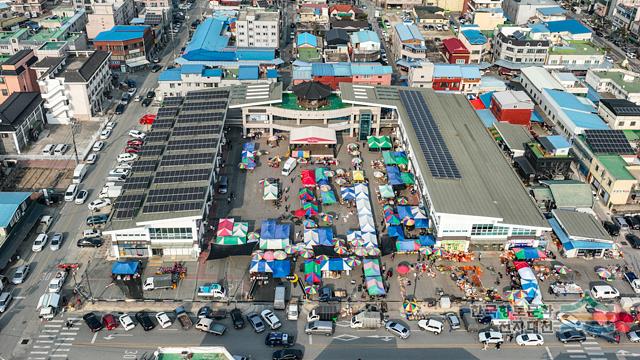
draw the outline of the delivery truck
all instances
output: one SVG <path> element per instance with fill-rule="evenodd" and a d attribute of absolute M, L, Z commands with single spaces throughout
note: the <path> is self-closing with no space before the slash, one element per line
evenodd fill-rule
<path fill-rule="evenodd" d="M 50 227 L 52 223 L 53 218 L 52 217 L 48 215 L 43 215 L 40 219 L 37 230 L 37 233 L 42 234 L 46 234 Z"/>
<path fill-rule="evenodd" d="M 78 164 L 74 170 L 73 174 L 72 183 L 76 184 L 80 184 L 84 178 L 88 169 L 87 164 Z"/>
<path fill-rule="evenodd" d="M 318 321 L 318 320 L 327 321 L 336 321 L 340 314 L 340 308 L 336 305 L 322 305 L 312 309 L 307 316 L 307 322 Z"/>
<path fill-rule="evenodd" d="M 151 277 L 147 277 L 143 285 L 143 290 L 148 291 L 159 289 L 165 289 L 174 288 L 176 283 L 172 274 L 167 274 L 163 275 L 158 275 Z"/>
<path fill-rule="evenodd" d="M 379 328 L 384 325 L 384 321 L 381 313 L 376 311 L 364 311 L 355 315 L 351 318 L 350 327 L 353 328 L 372 329 Z"/>
<path fill-rule="evenodd" d="M 222 299 L 226 298 L 226 293 L 225 289 L 221 284 L 215 283 L 208 283 L 198 287 L 197 296 L 202 297 L 208 297 L 216 299 L 217 298 Z"/>
<path fill-rule="evenodd" d="M 44 293 L 40 298 L 36 309 L 39 313 L 39 318 L 42 320 L 52 320 L 57 313 L 60 305 L 60 295 L 57 293 Z"/>

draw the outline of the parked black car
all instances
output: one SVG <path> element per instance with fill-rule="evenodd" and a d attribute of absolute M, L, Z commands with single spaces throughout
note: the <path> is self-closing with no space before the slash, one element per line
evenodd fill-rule
<path fill-rule="evenodd" d="M 151 69 L 151 72 L 156 73 L 160 71 L 161 69 L 162 71 L 162 66 L 157 64 L 155 65 L 153 65 Z"/>
<path fill-rule="evenodd" d="M 240 329 L 244 328 L 245 324 L 244 317 L 243 319 L 242 312 L 238 309 L 233 309 L 230 313 L 234 328 L 239 329 Z"/>
<path fill-rule="evenodd" d="M 148 91 L 146 95 L 146 98 L 153 99 L 156 95 L 154 91 Z"/>
<path fill-rule="evenodd" d="M 586 336 L 584 332 L 572 329 L 568 330 L 557 331 L 556 336 L 559 341 L 563 343 L 574 342 L 582 342 L 586 341 Z"/>
<path fill-rule="evenodd" d="M 639 230 L 640 228 L 640 220 L 639 220 L 633 216 L 624 216 L 625 221 L 628 223 L 629 227 L 635 230 Z"/>
<path fill-rule="evenodd" d="M 93 247 L 98 248 L 102 246 L 104 241 L 100 238 L 94 237 L 90 238 L 82 238 L 77 241 L 77 246 L 80 247 Z"/>
<path fill-rule="evenodd" d="M 293 335 L 287 333 L 281 332 L 270 332 L 265 339 L 265 345 L 273 347 L 277 346 L 288 347 L 295 345 L 295 339 Z"/>
<path fill-rule="evenodd" d="M 640 237 L 637 236 L 637 235 L 630 233 L 629 233 L 625 235 L 625 238 L 631 247 L 636 249 L 640 248 Z"/>
<path fill-rule="evenodd" d="M 319 301 L 322 302 L 327 302 L 331 300 L 333 295 L 332 292 L 331 288 L 327 287 L 322 287 L 319 292 Z"/>
<path fill-rule="evenodd" d="M 197 314 L 198 318 L 209 318 L 212 312 L 212 309 L 208 306 L 204 306 L 200 308 Z"/>
<path fill-rule="evenodd" d="M 156 325 L 149 314 L 148 314 L 144 312 L 140 312 L 136 313 L 135 318 L 145 331 L 149 331 L 155 328 Z"/>
<path fill-rule="evenodd" d="M 118 115 L 122 114 L 123 113 L 125 109 L 125 105 L 121 104 L 118 104 L 115 110 L 115 114 Z"/>
<path fill-rule="evenodd" d="M 603 224 L 603 226 L 608 233 L 612 236 L 618 236 L 620 231 L 620 227 L 617 225 L 609 221 L 604 221 Z"/>
<path fill-rule="evenodd" d="M 141 103 L 143 107 L 148 107 L 153 101 L 153 99 L 149 98 L 145 98 Z"/>
<path fill-rule="evenodd" d="M 101 215 L 95 215 L 87 217 L 86 222 L 88 226 L 98 225 L 106 223 L 108 219 L 108 215 L 104 214 L 99 214 Z"/>
<path fill-rule="evenodd" d="M 301 350 L 297 349 L 281 349 L 283 350 L 278 350 L 274 352 L 273 351 L 272 359 L 275 360 L 301 360 L 303 357 L 303 353 Z"/>
<path fill-rule="evenodd" d="M 95 313 L 91 312 L 84 315 L 83 319 L 89 328 L 92 332 L 96 332 L 101 330 L 103 329 L 103 325 L 99 318 L 97 317 Z"/>

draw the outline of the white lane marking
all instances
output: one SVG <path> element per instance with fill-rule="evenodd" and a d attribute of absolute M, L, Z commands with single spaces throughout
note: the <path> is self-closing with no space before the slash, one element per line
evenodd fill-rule
<path fill-rule="evenodd" d="M 53 338 L 56 336 L 54 335 L 40 335 L 37 337 L 42 338 Z"/>
<path fill-rule="evenodd" d="M 585 351 L 581 349 L 567 349 L 566 351 L 570 353 L 582 353 Z"/>
<path fill-rule="evenodd" d="M 584 345 L 599 345 L 599 343 L 595 341 L 587 341 L 585 342 L 581 343 Z"/>
<path fill-rule="evenodd" d="M 591 360 L 609 360 L 606 358 L 591 358 Z"/>
<path fill-rule="evenodd" d="M 308 336 L 309 342 L 309 344 L 312 345 L 313 343 L 312 339 L 312 335 L 310 335 Z"/>
<path fill-rule="evenodd" d="M 52 354 L 48 357 L 53 358 L 66 358 L 69 356 L 66 354 Z"/>
<path fill-rule="evenodd" d="M 565 347 L 579 347 L 582 345 L 578 344 L 564 344 Z"/>
<path fill-rule="evenodd" d="M 73 341 L 76 339 L 72 337 L 70 338 L 57 338 L 57 340 L 64 341 Z"/>
<path fill-rule="evenodd" d="M 71 346 L 74 344 L 70 343 L 59 342 L 54 344 L 56 346 Z"/>
<path fill-rule="evenodd" d="M 33 348 L 38 349 L 47 349 L 52 347 L 49 345 L 36 345 L 34 346 L 33 347 Z"/>
<path fill-rule="evenodd" d="M 94 334 L 94 335 L 91 341 L 91 344 L 94 344 L 98 334 L 97 332 L 95 333 Z"/>
<path fill-rule="evenodd" d="M 587 358 L 587 355 L 579 354 L 581 355 L 569 355 L 570 358 Z"/>
<path fill-rule="evenodd" d="M 46 358 L 44 357 L 30 357 L 27 359 L 32 360 L 46 360 Z"/>
<path fill-rule="evenodd" d="M 47 327 L 50 328 L 59 328 L 63 325 L 59 324 L 45 324 L 44 327 L 47 328 Z"/>
<path fill-rule="evenodd" d="M 584 347 L 585 350 L 602 350 L 602 348 L 598 346 L 596 347 Z"/>
<path fill-rule="evenodd" d="M 601 356 L 606 354 L 603 352 L 587 352 L 588 355 L 592 356 L 596 355 L 594 356 Z"/>
<path fill-rule="evenodd" d="M 61 323 L 65 320 L 59 319 L 52 319 L 54 320 L 50 320 L 47 322 L 54 323 Z M 14 298 L 15 300 L 15 297 Z"/>
<path fill-rule="evenodd" d="M 77 321 L 77 320 L 81 320 L 81 318 L 77 317 L 68 317 L 68 320 Z"/>
<path fill-rule="evenodd" d="M 37 354 L 44 355 L 48 354 L 48 352 L 38 351 L 31 351 L 30 354 Z"/>
<path fill-rule="evenodd" d="M 545 348 L 548 358 L 548 360 L 553 360 L 553 356 L 548 346 L 545 346 Z"/>
<path fill-rule="evenodd" d="M 42 332 L 54 333 L 58 333 L 60 331 L 57 329 L 43 329 Z"/>
<path fill-rule="evenodd" d="M 53 340 L 36 340 L 36 343 L 52 343 L 55 341 Z"/>
<path fill-rule="evenodd" d="M 67 328 L 67 330 L 72 331 L 78 331 L 81 329 L 78 327 L 69 327 L 71 328 Z"/>
<path fill-rule="evenodd" d="M 77 332 L 60 332 L 60 335 L 73 336 L 77 335 Z"/>

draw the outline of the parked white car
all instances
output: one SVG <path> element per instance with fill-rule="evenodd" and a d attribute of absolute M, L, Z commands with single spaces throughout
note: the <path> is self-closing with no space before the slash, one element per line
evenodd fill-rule
<path fill-rule="evenodd" d="M 146 135 L 145 133 L 134 129 L 129 131 L 128 135 L 133 138 L 138 139 L 143 139 L 147 136 Z"/>
<path fill-rule="evenodd" d="M 544 344 L 544 341 L 543 336 L 537 333 L 524 333 L 526 334 L 521 334 L 516 337 L 516 343 L 521 346 L 540 346 Z"/>
<path fill-rule="evenodd" d="M 134 161 L 135 160 L 139 157 L 138 156 L 137 154 L 128 153 L 125 153 L 118 155 L 117 160 L 118 163 Z"/>
<path fill-rule="evenodd" d="M 48 240 L 48 238 L 47 234 L 39 234 L 35 240 L 32 246 L 32 251 L 34 252 L 38 252 L 42 251 L 46 244 Z"/>
<path fill-rule="evenodd" d="M 119 176 L 121 175 L 128 176 L 131 170 L 118 167 L 110 171 L 109 174 L 111 176 Z"/>
<path fill-rule="evenodd" d="M 119 316 L 119 321 L 125 331 L 128 331 L 132 329 L 136 326 L 129 314 L 126 314 L 126 313 Z"/>
<path fill-rule="evenodd" d="M 423 330 L 431 332 L 437 335 L 441 333 L 443 329 L 444 325 L 443 323 L 437 320 L 433 319 L 427 319 L 425 320 L 420 320 L 418 323 L 418 327 Z"/>
<path fill-rule="evenodd" d="M 111 200 L 107 198 L 103 199 L 97 199 L 93 201 L 88 204 L 88 207 L 90 211 L 97 211 L 103 208 L 111 205 Z"/>
<path fill-rule="evenodd" d="M 92 153 L 88 155 L 85 161 L 88 164 L 95 164 L 96 160 L 97 162 L 98 155 L 96 153 Z"/>
<path fill-rule="evenodd" d="M 110 128 L 106 128 L 100 133 L 99 138 L 102 140 L 108 139 L 111 134 L 112 130 Z"/>
<path fill-rule="evenodd" d="M 261 316 L 266 323 L 270 326 L 272 330 L 278 329 L 282 325 L 280 321 L 273 311 L 268 309 L 266 309 L 261 312 Z"/>
<path fill-rule="evenodd" d="M 87 190 L 80 190 L 76 196 L 74 202 L 76 204 L 80 205 L 85 203 L 87 199 L 89 194 Z"/>
<path fill-rule="evenodd" d="M 158 312 L 155 317 L 158 322 L 158 324 L 163 328 L 167 328 L 171 326 L 173 324 L 172 323 L 168 315 L 164 312 Z"/>
<path fill-rule="evenodd" d="M 497 331 L 490 330 L 488 331 L 484 331 L 479 333 L 479 339 L 480 343 L 494 344 L 498 344 L 498 343 L 502 344 L 504 341 L 502 333 L 501 333 Z"/>
<path fill-rule="evenodd" d="M 105 143 L 102 141 L 97 141 L 93 144 L 92 151 L 97 152 L 99 152 L 104 147 Z"/>
<path fill-rule="evenodd" d="M 584 324 L 573 315 L 566 313 L 557 313 L 557 318 L 562 324 L 578 330 L 582 329 L 583 325 Z"/>
<path fill-rule="evenodd" d="M 109 121 L 105 126 L 104 130 L 114 130 L 112 129 L 116 126 L 116 122 L 114 121 Z"/>

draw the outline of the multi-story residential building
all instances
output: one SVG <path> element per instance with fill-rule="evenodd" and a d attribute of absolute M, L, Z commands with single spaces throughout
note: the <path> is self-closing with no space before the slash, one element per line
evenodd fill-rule
<path fill-rule="evenodd" d="M 28 18 L 34 18 L 40 16 L 46 12 L 47 8 L 47 0 L 11 0 L 11 10 L 16 13 L 23 15 Z"/>
<path fill-rule="evenodd" d="M 585 71 L 591 68 L 602 67 L 605 63 L 605 51 L 589 42 L 583 41 L 571 41 L 559 46 L 553 46 L 549 49 L 549 53 L 546 62 L 547 68 L 562 69 L 573 71 Z"/>
<path fill-rule="evenodd" d="M 443 54 L 449 64 L 469 64 L 470 52 L 459 39 L 455 38 L 449 38 L 442 41 Z"/>
<path fill-rule="evenodd" d="M 592 30 L 579 21 L 574 19 L 565 19 L 567 20 L 552 21 L 534 25 L 543 27 L 547 31 L 540 32 L 539 36 L 549 40 L 554 44 L 560 44 L 565 41 L 591 41 L 593 34 Z"/>
<path fill-rule="evenodd" d="M 566 20 L 566 10 L 559 6 L 554 7 L 550 7 L 538 8 L 536 11 L 536 18 L 543 22 Z"/>
<path fill-rule="evenodd" d="M 542 65 L 545 63 L 550 43 L 546 40 L 535 40 L 531 38 L 529 33 L 530 29 L 519 27 L 503 27 L 495 30 L 493 53 L 493 60 L 495 64 L 502 68 L 510 70 L 517 70 L 523 67 Z"/>
<path fill-rule="evenodd" d="M 345 62 L 350 60 L 350 36 L 344 29 L 331 29 L 325 33 L 324 40 L 324 46 L 323 53 L 325 62 Z M 372 59 L 368 61 L 374 61 L 378 59 Z"/>
<path fill-rule="evenodd" d="M 614 28 L 629 29 L 632 23 L 640 20 L 640 4 L 630 4 L 618 3 L 615 7 L 611 21 Z"/>
<path fill-rule="evenodd" d="M 90 51 L 70 53 L 62 64 L 52 62 L 49 70 L 43 73 L 38 82 L 44 101 L 44 106 L 47 111 L 47 124 L 69 124 L 72 118 L 79 120 L 91 120 L 102 112 L 106 110 L 108 103 L 105 93 L 111 90 L 111 72 L 109 68 L 110 52 L 97 50 L 92 52 Z"/>
<path fill-rule="evenodd" d="M 611 69 L 607 70 L 601 69 L 588 69 L 585 80 L 587 84 L 600 93 L 609 93 L 619 99 L 626 99 L 640 105 L 640 74 L 631 71 L 620 69 Z"/>
<path fill-rule="evenodd" d="M 434 64 L 432 79 L 432 84 L 431 88 L 436 91 L 445 92 L 469 94 L 477 94 L 479 89 L 481 77 L 480 71 L 478 67 L 474 65 L 437 64 Z"/>
<path fill-rule="evenodd" d="M 355 32 L 350 35 L 350 39 L 352 47 L 352 61 L 357 62 L 377 61 L 380 57 L 380 51 L 381 47 L 380 40 L 376 32 L 369 30 L 360 30 L 362 31 Z"/>
<path fill-rule="evenodd" d="M 329 16 L 333 18 L 346 19 L 355 19 L 358 9 L 353 6 L 349 4 L 334 4 L 329 9 Z"/>
<path fill-rule="evenodd" d="M 180 67 L 166 70 L 161 73 L 158 79 L 158 84 L 157 95 L 161 98 L 177 96 L 185 96 L 188 92 L 212 88 L 223 87 L 244 84 L 266 84 L 277 82 L 278 73 L 276 69 L 269 69 L 263 70 L 256 66 L 241 66 L 237 71 L 215 68 L 208 68 L 202 65 L 185 65 Z"/>
<path fill-rule="evenodd" d="M 489 44 L 487 37 L 480 31 L 478 26 L 474 25 L 469 25 L 467 26 L 462 26 L 458 34 L 458 38 L 470 52 L 470 56 L 469 61 L 472 64 L 479 64 L 483 59 L 484 54 L 488 50 Z"/>
<path fill-rule="evenodd" d="M 0 104 L 15 92 L 38 92 L 37 76 L 35 71 L 31 67 L 37 60 L 33 50 L 21 50 L 0 64 Z"/>
<path fill-rule="evenodd" d="M 625 99 L 600 99 L 598 106 L 598 114 L 608 123 L 610 128 L 617 130 L 640 130 L 640 105 L 634 103 Z"/>
<path fill-rule="evenodd" d="M 111 52 L 110 65 L 113 68 L 119 68 L 123 66 L 130 68 L 134 68 L 148 64 L 148 58 L 151 54 L 154 42 L 153 39 L 153 34 L 149 26 L 118 25 L 107 31 L 104 31 L 97 35 L 94 41 L 94 47 L 98 50 Z"/>
<path fill-rule="evenodd" d="M 377 63 L 353 63 L 345 62 L 343 63 L 314 63 L 310 65 L 296 67 L 293 72 L 292 83 L 295 85 L 308 81 L 315 81 L 321 83 L 330 87 L 334 90 L 338 89 L 340 83 L 357 83 L 367 85 L 391 85 L 392 66 L 384 66 Z"/>
<path fill-rule="evenodd" d="M 241 10 L 236 23 L 236 41 L 238 46 L 243 47 L 248 47 L 279 48 L 280 31 L 279 20 L 279 13 L 275 11 L 260 10 L 252 8 Z"/>
<path fill-rule="evenodd" d="M 501 8 L 502 0 L 465 0 L 464 8 L 463 10 L 463 14 L 469 14 L 481 9 L 496 9 Z"/>
<path fill-rule="evenodd" d="M 38 92 L 15 92 L 4 101 L 0 106 L 0 154 L 20 154 L 29 144 L 38 139 L 39 135 L 42 131 L 45 124 L 42 105 L 43 101 Z"/>
<path fill-rule="evenodd" d="M 89 39 L 93 39 L 100 33 L 110 29 L 117 25 L 127 25 L 136 15 L 136 10 L 134 0 L 75 0 L 74 6 L 77 8 L 84 8 L 88 14 L 88 22 L 86 28 L 86 34 Z"/>
<path fill-rule="evenodd" d="M 506 19 L 504 15 L 504 11 L 500 8 L 480 8 L 472 13 L 472 24 L 478 26 L 478 30 L 485 31 L 492 31 L 505 23 Z"/>
<path fill-rule="evenodd" d="M 394 25 L 394 31 L 392 44 L 393 48 L 393 55 L 395 60 L 401 60 L 414 61 L 426 59 L 427 48 L 425 46 L 425 39 L 418 28 L 412 24 L 409 25 L 403 23 Z"/>
<path fill-rule="evenodd" d="M 418 66 L 409 68 L 408 75 L 408 85 L 411 87 L 428 88 L 432 88 L 433 82 L 433 74 L 435 65 L 428 61 L 424 61 Z"/>
<path fill-rule="evenodd" d="M 297 23 L 305 24 L 302 26 L 311 27 L 317 27 L 321 29 L 326 28 L 328 31 L 329 19 L 329 15 L 328 8 L 327 4 L 320 4 L 304 3 L 299 5 L 297 15 Z"/>
<path fill-rule="evenodd" d="M 530 142 L 525 145 L 525 151 L 523 157 L 514 158 L 518 172 L 525 178 L 529 180 L 537 179 L 542 180 L 566 178 L 571 174 L 571 165 L 574 159 L 570 152 L 571 145 L 563 136 L 557 135 L 540 137 L 535 141 Z"/>
<path fill-rule="evenodd" d="M 506 17 L 510 20 L 510 22 L 516 25 L 522 25 L 527 23 L 531 18 L 535 17 L 538 9 L 548 7 L 557 7 L 557 3 L 552 0 L 504 0 L 502 3 L 502 7 L 505 12 Z"/>

